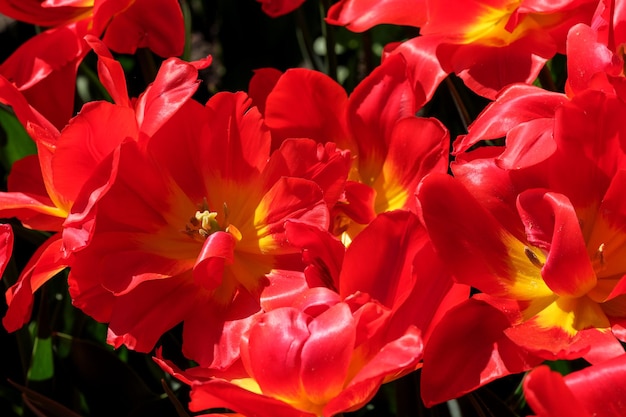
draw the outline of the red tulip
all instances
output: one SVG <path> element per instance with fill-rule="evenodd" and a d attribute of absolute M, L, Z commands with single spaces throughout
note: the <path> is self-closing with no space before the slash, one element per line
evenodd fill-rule
<path fill-rule="evenodd" d="M 35 253 L 23 271 L 17 283 L 7 291 L 6 297 L 9 308 L 2 322 L 8 331 L 15 331 L 29 320 L 34 292 L 57 273 L 70 265 L 72 253 L 84 247 L 89 239 L 89 228 L 85 224 L 81 229 L 64 227 L 70 226 L 91 210 L 93 203 L 107 188 L 101 184 L 87 185 L 98 164 L 105 159 L 125 140 L 140 141 L 152 135 L 188 101 L 197 88 L 197 70 L 209 64 L 210 60 L 187 63 L 174 58 L 165 61 L 155 81 L 132 106 L 128 96 L 122 69 L 102 44 L 94 38 L 88 39 L 101 57 L 100 75 L 103 83 L 117 103 L 93 102 L 86 104 L 78 115 L 60 132 L 27 103 L 19 91 L 4 79 L 0 79 L 0 96 L 11 105 L 22 123 L 36 142 L 39 154 L 24 158 L 14 164 L 8 181 L 8 192 L 0 193 L 0 216 L 16 217 L 27 227 L 44 231 L 61 232 L 53 235 Z M 86 198 L 78 202 L 81 189 Z"/>
<path fill-rule="evenodd" d="M 107 192 L 75 226 L 95 224 L 88 246 L 77 254 L 70 273 L 70 292 L 76 305 L 98 320 L 109 323 L 109 342 L 117 347 L 123 344 L 139 351 L 149 351 L 163 333 L 178 323 L 184 322 L 184 353 L 201 364 L 225 366 L 237 358 L 238 348 L 225 355 L 214 355 L 213 345 L 219 345 L 224 326 L 236 326 L 236 320 L 247 317 L 259 310 L 259 296 L 276 270 L 301 271 L 300 250 L 290 245 L 285 237 L 284 222 L 293 219 L 324 229 L 329 226 L 328 206 L 343 184 L 348 171 L 349 155 L 304 139 L 287 141 L 270 155 L 271 138 L 259 113 L 244 93 L 222 93 L 214 96 L 205 107 L 190 101 L 184 111 L 178 112 L 144 144 L 127 140 L 111 158 L 115 170 L 111 178 L 110 163 L 106 161 L 94 178 L 109 185 Z"/>
<path fill-rule="evenodd" d="M 289 70 L 281 76 L 267 70 L 257 73 L 252 82 L 256 102 L 263 103 L 266 122 L 272 133 L 275 148 L 286 138 L 307 137 L 322 142 L 334 142 L 340 148 L 349 150 L 354 157 L 343 201 L 336 207 L 332 231 L 347 243 L 379 213 L 400 209 L 414 210 L 416 201 L 412 197 L 418 182 L 428 172 L 443 172 L 447 171 L 448 132 L 437 120 L 418 117 L 414 115 L 423 103 L 423 96 L 416 97 L 402 57 L 393 56 L 360 83 L 349 97 L 340 85 L 328 77 L 318 72 L 302 69 Z"/>
<path fill-rule="evenodd" d="M 424 222 L 437 252 L 458 282 L 470 285 L 482 293 L 457 309 L 482 327 L 487 323 L 498 330 L 488 337 L 478 338 L 471 336 L 478 326 L 470 327 L 463 340 L 476 352 L 483 352 L 484 360 L 476 369 L 463 368 L 463 375 L 455 377 L 463 383 L 450 391 L 441 368 L 452 362 L 442 346 L 459 342 L 459 322 L 446 315 L 432 336 L 439 342 L 427 344 L 423 376 L 425 396 L 431 401 L 446 400 L 508 373 L 523 371 L 537 364 L 538 359 L 571 359 L 583 357 L 594 364 L 622 354 L 623 327 L 626 317 L 622 302 L 626 298 L 624 279 L 625 273 L 624 200 L 620 191 L 626 178 L 626 157 L 622 143 L 626 133 L 619 121 L 626 113 L 626 105 L 616 97 L 596 91 L 585 91 L 558 106 L 554 118 L 553 149 L 533 164 L 514 169 L 499 164 L 497 156 L 502 149 L 483 148 L 460 156 L 452 167 L 456 179 L 441 175 L 433 175 L 423 180 L 418 192 Z M 490 351 L 499 351 L 501 343 L 508 345 L 506 358 L 525 357 L 515 365 L 495 366 Z M 528 148 L 520 135 L 511 152 Z M 528 135 L 528 142 L 535 140 L 534 135 Z"/>
<path fill-rule="evenodd" d="M 524 393 L 529 404 L 536 413 L 536 417 L 568 417 L 574 415 L 584 417 L 622 417 L 626 411 L 626 404 L 624 403 L 626 374 L 626 355 L 622 355 L 614 359 L 591 366 L 564 376 L 550 369 L 546 366 L 541 366 L 531 371 L 524 380 Z"/>
<path fill-rule="evenodd" d="M 29 103 L 60 129 L 68 122 L 74 112 L 74 94 L 77 68 L 90 49 L 83 39 L 86 35 L 102 36 L 107 47 L 119 53 L 134 54 L 138 48 L 148 48 L 162 57 L 178 56 L 182 53 L 184 44 L 184 28 L 182 12 L 177 0 L 75 0 L 62 2 L 33 0 L 0 0 L 0 13 L 18 20 L 50 28 L 21 45 L 0 67 L 0 74 L 12 82 L 27 98 Z"/>
<path fill-rule="evenodd" d="M 393 51 L 404 55 L 416 74 L 425 75 L 421 67 L 432 59 L 438 60 L 444 72 L 457 74 L 475 92 L 493 100 L 499 91 L 508 85 L 518 82 L 531 83 L 537 76 L 544 63 L 558 52 L 565 53 L 565 40 L 568 29 L 578 23 L 590 23 L 598 2 L 586 0 L 572 0 L 555 3 L 547 1 L 514 1 L 508 0 L 488 1 L 465 0 L 443 1 L 439 0 L 387 1 L 375 4 L 367 0 L 342 0 L 329 9 L 327 21 L 359 32 L 381 23 L 404 25 L 408 24 L 419 27 L 421 36 L 408 40 Z"/>
<path fill-rule="evenodd" d="M 192 387 L 190 410 L 195 411 L 217 407 L 225 407 L 247 416 L 256 416 L 261 409 L 264 415 L 283 416 L 331 416 L 360 408 L 370 400 L 381 385 L 415 369 L 421 357 L 422 344 L 419 332 L 411 326 L 402 334 L 391 337 L 386 330 L 391 317 L 389 310 L 372 300 L 365 294 L 356 294 L 341 301 L 339 295 L 325 288 L 316 288 L 306 291 L 289 306 L 280 307 L 258 316 L 241 342 L 242 361 L 224 371 L 198 368 L 182 371 L 169 362 L 157 359 L 162 368 Z"/>

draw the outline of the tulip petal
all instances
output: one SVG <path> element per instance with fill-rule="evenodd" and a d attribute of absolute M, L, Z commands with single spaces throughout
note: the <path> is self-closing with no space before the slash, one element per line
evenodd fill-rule
<path fill-rule="evenodd" d="M 414 328 L 409 328 L 405 335 L 386 344 L 355 376 L 346 388 L 336 397 L 331 400 L 324 408 L 324 416 L 332 416 L 342 412 L 354 411 L 360 408 L 373 397 L 382 383 L 389 382 L 413 370 L 421 359 L 423 347 L 419 331 Z"/>
<path fill-rule="evenodd" d="M 315 417 L 314 413 L 308 413 L 294 408 L 284 402 L 271 397 L 257 394 L 249 390 L 223 380 L 217 379 L 213 379 L 207 382 L 194 385 L 189 406 L 190 411 L 200 411 L 212 408 L 227 408 L 240 413 L 245 416 L 258 416 L 259 410 L 263 410 L 263 413 L 275 417 L 292 417 L 296 415 L 300 417 Z"/>
<path fill-rule="evenodd" d="M 414 116 L 417 110 L 413 88 L 407 76 L 407 66 L 404 58 L 397 54 L 389 57 L 360 83 L 350 96 L 347 113 L 350 127 L 354 137 L 358 139 L 358 155 L 359 172 L 363 182 L 369 185 L 380 175 L 392 137 L 392 133 L 398 121 L 406 117 Z"/>
<path fill-rule="evenodd" d="M 13 231 L 12 227 L 8 224 L 0 224 L 0 276 L 2 276 L 12 254 L 13 248 L 13 244 L 14 240 Z"/>
<path fill-rule="evenodd" d="M 301 367 L 301 354 L 306 341 L 311 336 L 308 327 L 308 316 L 292 308 L 280 308 L 263 314 L 250 330 L 246 349 L 249 362 L 246 367 L 262 389 L 265 394 L 273 397 L 298 399 L 301 395 L 300 378 L 299 371 Z"/>
<path fill-rule="evenodd" d="M 122 296 L 116 297 L 109 324 L 107 342 L 116 348 L 124 345 L 130 349 L 140 352 L 149 352 L 154 346 L 161 335 L 182 321 L 193 306 L 193 302 L 198 298 L 198 286 L 190 284 L 189 276 L 182 275 L 174 278 L 145 282 L 139 285 L 132 291 Z M 167 314 L 163 313 L 163 308 L 167 308 Z"/>
<path fill-rule="evenodd" d="M 198 74 L 198 69 L 205 68 L 210 64 L 211 60 L 207 59 L 189 63 L 176 58 L 168 58 L 161 66 L 153 83 L 139 96 L 135 105 L 137 122 L 140 127 L 141 132 L 150 137 L 170 119 L 196 91 L 199 85 Z"/>
<path fill-rule="evenodd" d="M 528 300 L 553 295 L 552 291 L 543 282 L 538 265 L 540 254 L 514 237 L 456 180 L 449 176 L 430 174 L 422 182 L 418 190 L 418 197 L 421 208 L 423 220 L 435 248 L 442 261 L 448 266 L 458 282 L 472 286 L 488 294 L 505 296 Z M 531 254 L 538 259 L 530 258 Z"/>
<path fill-rule="evenodd" d="M 348 305 L 344 303 L 339 303 L 329 308 L 311 320 L 308 326 L 310 334 L 302 349 L 301 356 L 300 375 L 303 389 L 306 393 L 307 399 L 314 403 L 322 404 L 333 398 L 343 389 L 354 348 L 356 336 L 356 326 Z"/>
<path fill-rule="evenodd" d="M 543 120 L 553 119 L 557 107 L 567 101 L 567 97 L 562 94 L 550 92 L 534 86 L 516 84 L 502 91 L 497 100 L 486 107 L 478 118 L 470 125 L 467 135 L 460 136 L 455 143 L 454 150 L 455 154 L 467 151 L 471 147 L 481 141 L 498 139 L 506 136 L 512 129 L 520 127 L 530 123 L 534 128 L 525 128 L 524 132 L 529 133 L 534 131 L 533 136 L 538 137 L 537 142 L 546 142 L 541 138 L 545 135 L 551 136 L 550 130 L 540 130 L 544 125 Z M 529 137 L 525 137 L 526 142 L 534 143 Z M 511 163 L 506 163 L 506 166 L 511 166 Z M 535 128 L 534 123 L 539 123 Z"/>
<path fill-rule="evenodd" d="M 329 142 L 335 142 L 339 148 L 355 150 L 355 146 L 347 132 L 347 127 L 345 123 L 345 116 L 348 97 L 343 87 L 321 72 L 302 69 L 290 69 L 283 74 L 267 97 L 265 111 L 265 122 L 272 131 L 272 146 L 275 150 L 286 138 L 309 138 L 321 143 Z M 293 93 L 298 90 L 298 94 Z"/>
<path fill-rule="evenodd" d="M 17 283 L 10 287 L 5 294 L 6 300 L 8 305 L 8 309 L 3 319 L 3 324 L 7 331 L 11 332 L 20 328 L 30 320 L 34 300 L 33 293 L 57 274 L 68 266 L 68 260 L 61 257 L 61 245 L 62 247 L 61 235 L 58 233 L 52 236 L 42 245 L 37 250 L 33 255 L 19 277 Z"/>
<path fill-rule="evenodd" d="M 253 71 L 253 75 L 249 83 L 248 90 L 248 94 L 252 100 L 254 105 L 258 108 L 261 114 L 265 116 L 266 101 L 270 93 L 272 92 L 283 73 L 275 68 L 261 68 Z"/>
<path fill-rule="evenodd" d="M 193 270 L 194 281 L 205 289 L 210 291 L 216 289 L 222 282 L 225 267 L 234 263 L 234 253 L 236 241 L 230 233 L 222 232 L 218 231 L 207 237 L 198 256 L 195 264 Z"/>
<path fill-rule="evenodd" d="M 377 193 L 375 209 L 377 213 L 399 209 L 405 209 L 416 212 L 416 200 L 414 196 L 418 184 L 425 175 L 431 172 L 446 173 L 448 168 L 449 132 L 437 119 L 416 118 L 410 117 L 398 121 L 393 129 L 389 144 L 387 155 L 382 168 L 382 174 L 376 180 L 373 186 Z"/>
<path fill-rule="evenodd" d="M 421 395 L 427 407 L 465 394 L 489 382 L 507 375 L 525 371 L 540 363 L 542 359 L 530 354 L 513 343 L 502 332 L 511 325 L 503 313 L 481 300 L 470 299 L 449 311 L 434 330 L 425 349 L 421 383 Z M 472 360 L 468 361 L 467 356 L 458 354 L 459 346 L 471 354 Z"/>
<path fill-rule="evenodd" d="M 237 293 L 232 301 L 225 306 L 217 304 L 211 300 L 212 293 L 197 290 L 193 306 L 185 316 L 183 327 L 183 342 L 182 353 L 188 358 L 192 359 L 202 367 L 209 367 L 216 370 L 230 371 L 234 364 L 240 357 L 240 347 L 242 339 L 256 319 L 256 315 L 260 312 L 258 301 L 252 296 L 244 291 Z"/>
<path fill-rule="evenodd" d="M 250 106 L 250 98 L 244 93 L 229 93 L 223 92 L 215 95 L 206 103 L 208 128 L 205 129 L 205 134 L 202 140 L 194 140 L 194 148 L 201 158 L 202 167 L 206 170 L 202 174 L 207 178 L 227 179 L 237 183 L 245 184 L 250 182 L 251 178 L 256 178 L 265 167 L 267 163 L 270 150 L 271 140 L 269 132 L 265 126 L 258 109 Z"/>
<path fill-rule="evenodd" d="M 182 11 L 178 2 L 169 0 L 135 0 L 121 12 L 107 16 L 107 20 L 111 19 L 107 27 L 103 40 L 106 45 L 115 52 L 126 54 L 134 54 L 138 48 L 148 48 L 156 54 L 162 57 L 178 56 L 182 54 L 185 40 L 184 36 L 185 32 Z M 94 14 L 98 13 L 94 9 Z"/>
<path fill-rule="evenodd" d="M 427 8 L 423 1 L 407 0 L 342 0 L 331 6 L 327 14 L 326 22 L 330 24 L 342 26 L 353 32 L 362 32 L 380 24 L 388 24 L 419 27 L 425 22 L 426 18 L 424 11 Z"/>
<path fill-rule="evenodd" d="M 537 417 L 568 417 L 572 416 L 591 417 L 591 415 L 585 410 L 583 406 L 568 388 L 564 381 L 562 376 L 557 372 L 551 371 L 548 366 L 542 365 L 530 372 L 526 377 L 523 384 L 525 397 L 529 404 L 535 412 Z"/>
<path fill-rule="evenodd" d="M 383 57 L 383 61 L 381 65 L 385 65 L 387 58 L 395 54 L 401 54 L 406 60 L 407 72 L 413 85 L 415 108 L 422 108 L 433 96 L 437 88 L 440 84 L 447 76 L 449 72 L 443 69 L 437 55 L 436 51 L 439 46 L 439 39 L 432 37 L 419 36 L 397 45 L 391 44 L 386 45 Z"/>
<path fill-rule="evenodd" d="M 587 250 L 577 215 L 568 198 L 564 195 L 540 190 L 526 190 L 520 194 L 518 201 L 518 208 L 520 216 L 526 227 L 528 239 L 530 243 L 549 252 L 541 271 L 543 279 L 553 292 L 561 296 L 576 297 L 583 296 L 595 287 L 597 281 L 594 270 L 587 254 Z"/>
<path fill-rule="evenodd" d="M 396 211 L 379 215 L 376 219 L 357 236 L 348 249 L 345 256 L 339 279 L 340 286 L 339 291 L 344 297 L 359 291 L 367 293 L 376 300 L 390 309 L 403 302 L 411 290 L 414 280 L 412 276 L 413 262 L 416 253 L 426 242 L 426 235 L 420 225 L 417 216 L 407 211 Z M 381 280 L 381 275 L 387 278 Z"/>
<path fill-rule="evenodd" d="M 69 201 L 76 201 L 79 192 L 100 163 L 118 147 L 125 139 L 137 137 L 137 127 L 134 111 L 130 108 L 119 106 L 106 102 L 92 102 L 86 104 L 81 111 L 63 130 L 52 161 L 53 178 L 55 189 Z"/>
<path fill-rule="evenodd" d="M 339 287 L 339 277 L 343 262 L 345 253 L 345 248 L 343 244 L 326 231 L 312 225 L 293 220 L 290 220 L 285 223 L 285 235 L 290 244 L 295 247 L 302 248 L 302 256 L 303 260 L 307 265 L 304 272 L 311 287 L 320 286 L 324 286 L 335 289 Z"/>
<path fill-rule="evenodd" d="M 591 416 L 614 417 L 622 417 L 626 411 L 626 404 L 623 402 L 626 395 L 626 389 L 624 382 L 626 375 L 626 355 L 622 355 L 609 361 L 602 362 L 565 376 L 565 382 L 575 398 L 577 403 L 582 405 L 581 409 L 585 409 Z M 578 412 L 574 415 L 580 415 Z"/>
<path fill-rule="evenodd" d="M 258 247 L 263 253 L 271 251 L 293 253 L 293 249 L 286 240 L 284 229 L 285 220 L 296 219 L 309 224 L 316 225 L 323 229 L 328 229 L 329 215 L 327 207 L 323 199 L 322 190 L 313 181 L 292 177 L 283 177 L 275 183 L 273 187 L 264 195 L 255 212 L 255 224 L 257 229 Z"/>
<path fill-rule="evenodd" d="M 124 71 L 119 61 L 115 60 L 105 44 L 92 34 L 85 36 L 85 40 L 98 56 L 98 62 L 97 66 L 99 79 L 115 103 L 121 106 L 130 108 L 131 104 L 129 99 Z"/>

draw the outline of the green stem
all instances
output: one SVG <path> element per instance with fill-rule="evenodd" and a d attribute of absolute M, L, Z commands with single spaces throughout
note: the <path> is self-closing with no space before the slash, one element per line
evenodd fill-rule
<path fill-rule="evenodd" d="M 327 24 L 324 19 L 327 14 L 331 4 L 330 0 L 322 0 L 322 27 L 323 33 L 326 43 L 327 67 L 327 74 L 336 81 L 337 79 L 337 57 L 335 49 L 336 40 L 335 35 L 335 27 Z"/>
<path fill-rule="evenodd" d="M 183 53 L 181 59 L 185 61 L 190 61 L 191 59 L 192 39 L 191 35 L 192 27 L 192 15 L 191 10 L 189 4 L 187 0 L 182 0 L 180 2 L 184 20 L 185 37 L 185 41 Z"/>
<path fill-rule="evenodd" d="M 149 49 L 145 48 L 141 48 L 137 50 L 137 57 L 140 67 L 141 72 L 146 86 L 154 81 L 158 70 L 156 64 L 154 57 L 152 53 Z"/>
<path fill-rule="evenodd" d="M 323 65 L 320 59 L 315 53 L 313 49 L 313 40 L 309 30 L 307 22 L 301 7 L 295 10 L 295 14 L 297 26 L 297 37 L 302 55 L 307 67 L 318 70 L 322 70 Z"/>
<path fill-rule="evenodd" d="M 85 62 L 82 62 L 79 67 L 79 69 L 87 78 L 98 90 L 102 96 L 104 100 L 108 101 L 112 101 L 111 96 L 102 84 L 96 72 L 91 69 Z"/>
<path fill-rule="evenodd" d="M 28 329 L 27 324 L 15 332 L 19 355 L 24 378 L 25 381 L 29 367 L 30 361 L 30 357 L 33 347 L 33 340 Z M 15 261 L 12 256 L 8 263 L 2 278 L 7 289 L 16 283 L 19 277 L 19 273 Z"/>
<path fill-rule="evenodd" d="M 459 93 L 453 81 L 450 77 L 446 77 L 445 82 L 451 95 L 456 108 L 459 115 L 462 123 L 466 132 L 471 121 L 471 118 L 467 109 L 463 102 Z"/>

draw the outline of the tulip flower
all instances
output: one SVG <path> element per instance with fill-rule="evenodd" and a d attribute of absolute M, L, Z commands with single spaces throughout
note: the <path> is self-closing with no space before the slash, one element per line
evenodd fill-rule
<path fill-rule="evenodd" d="M 427 172 L 443 172 L 447 171 L 448 132 L 436 119 L 415 117 L 415 113 L 423 103 L 423 97 L 414 96 L 412 84 L 407 76 L 405 63 L 401 56 L 393 56 L 383 66 L 379 67 L 357 86 L 349 98 L 342 86 L 319 72 L 302 69 L 292 69 L 277 77 L 277 73 L 266 70 L 257 73 L 251 84 L 251 90 L 260 92 L 253 98 L 264 108 L 266 122 L 275 140 L 274 147 L 287 138 L 308 137 L 323 143 L 334 142 L 340 148 L 349 150 L 354 157 L 344 199 L 336 209 L 332 227 L 335 235 L 341 235 L 345 243 L 349 243 L 377 214 L 398 209 L 415 210 L 415 201 L 412 197 L 418 182 Z"/>
<path fill-rule="evenodd" d="M 622 355 L 614 359 L 591 366 L 564 376 L 544 365 L 534 369 L 525 377 L 523 385 L 525 397 L 531 407 L 536 413 L 536 417 L 566 417 L 574 415 L 584 417 L 621 417 L 626 411 L 626 405 L 623 400 L 626 393 L 624 382 L 626 378 L 626 355 Z"/>
<path fill-rule="evenodd" d="M 584 24 L 577 24 L 569 31 L 567 41 L 568 71 L 569 75 L 565 88 L 566 94 L 547 91 L 541 88 L 517 84 L 503 90 L 495 101 L 487 106 L 476 120 L 469 126 L 467 135 L 460 135 L 454 144 L 454 154 L 458 155 L 485 141 L 506 137 L 507 145 L 496 159 L 497 165 L 509 169 L 519 169 L 537 164 L 551 155 L 555 150 L 554 131 L 557 109 L 572 99 L 578 94 L 583 94 L 590 89 L 617 96 L 621 96 L 624 89 L 623 62 L 621 56 L 611 51 L 601 40 L 598 31 Z"/>
<path fill-rule="evenodd" d="M 597 1 L 573 0 L 559 3 L 503 0 L 490 2 L 470 0 L 441 1 L 429 0 L 372 2 L 365 0 L 342 0 L 330 8 L 327 19 L 329 23 L 345 26 L 350 30 L 363 31 L 381 23 L 418 26 L 421 36 L 409 40 L 395 48 L 394 52 L 403 54 L 416 71 L 421 71 L 420 67 L 426 60 L 425 55 L 433 56 L 440 64 L 445 73 L 454 73 L 463 79 L 467 86 L 480 95 L 493 99 L 502 88 L 517 82 L 532 83 L 547 60 L 556 54 L 565 52 L 565 40 L 568 29 L 578 23 L 590 23 L 597 6 Z"/>
<path fill-rule="evenodd" d="M 495 330 L 488 337 L 467 339 L 473 350 L 483 352 L 485 362 L 458 379 L 467 384 L 464 389 L 482 384 L 506 374 L 526 370 L 537 364 L 537 359 L 573 359 L 583 357 L 594 364 L 622 354 L 624 350 L 620 343 L 626 312 L 622 306 L 625 297 L 623 277 L 626 272 L 622 261 L 625 248 L 623 234 L 623 196 L 619 190 L 623 187 L 626 157 L 621 141 L 626 133 L 618 120 L 626 114 L 626 105 L 616 97 L 597 91 L 588 91 L 559 106 L 555 116 L 555 150 L 544 161 L 517 170 L 500 167 L 489 148 L 461 154 L 452 168 L 457 179 L 434 175 L 424 180 L 418 192 L 424 222 L 437 251 L 458 281 L 477 288 L 481 293 L 458 308 L 458 316 L 471 317 L 483 327 L 489 322 Z M 436 349 L 458 340 L 459 321 L 448 315 L 435 331 L 438 342 L 429 344 L 425 353 L 424 384 L 431 377 L 440 382 L 424 385 L 423 395 L 444 399 L 451 391 L 437 392 L 446 377 L 439 365 L 450 362 L 449 357 Z M 517 358 L 511 366 L 493 366 L 493 355 L 489 354 L 498 343 L 506 347 L 505 362 Z M 466 326 L 466 338 L 477 329 Z"/>
<path fill-rule="evenodd" d="M 342 301 L 338 294 L 326 288 L 320 287 L 306 291 L 289 306 L 280 307 L 258 316 L 241 341 L 242 360 L 225 371 L 197 368 L 181 371 L 172 362 L 156 359 L 162 368 L 192 387 L 190 410 L 195 411 L 218 407 L 228 408 L 244 415 L 257 415 L 259 410 L 275 416 L 331 416 L 360 408 L 370 400 L 380 386 L 416 368 L 421 356 L 422 344 L 419 331 L 412 326 L 400 335 L 391 338 L 386 330 L 391 318 L 390 311 L 364 294 L 355 294 Z"/>
<path fill-rule="evenodd" d="M 276 270 L 301 272 L 300 252 L 285 239 L 284 224 L 287 219 L 294 219 L 323 229 L 328 228 L 330 189 L 340 191 L 349 167 L 349 154 L 303 139 L 284 142 L 281 148 L 270 154 L 271 137 L 259 113 L 244 93 L 220 93 L 211 98 L 205 107 L 193 101 L 143 144 L 127 140 L 100 168 L 93 181 L 107 184 L 107 193 L 94 204 L 94 209 L 72 226 L 78 229 L 84 224 L 94 224 L 88 245 L 76 255 L 69 277 L 71 294 L 74 304 L 99 321 L 109 323 L 109 343 L 145 352 L 151 350 L 160 336 L 175 325 L 183 321 L 183 353 L 203 365 L 226 366 L 236 359 L 238 349 L 230 349 L 229 355 L 214 355 L 212 345 L 218 346 L 224 327 L 259 310 L 259 296 Z"/>
<path fill-rule="evenodd" d="M 119 53 L 132 54 L 139 48 L 148 48 L 158 55 L 165 57 L 176 56 L 182 54 L 184 43 L 184 29 L 182 12 L 176 0 L 115 0 L 95 1 L 91 0 L 53 1 L 25 0 L 1 0 L 0 13 L 20 21 L 49 28 L 23 44 L 6 60 L 0 65 L 0 74 L 13 83 L 25 96 L 29 103 L 60 129 L 67 124 L 74 111 L 74 94 L 78 67 L 91 48 L 82 39 L 87 35 L 102 37 L 107 47 Z"/>
<path fill-rule="evenodd" d="M 57 273 L 70 265 L 72 253 L 86 245 L 89 232 L 85 226 L 81 230 L 64 228 L 63 223 L 70 224 L 79 217 L 79 212 L 87 212 L 104 188 L 96 186 L 88 191 L 84 190 L 86 201 L 74 206 L 79 194 L 94 172 L 97 165 L 119 146 L 122 141 L 132 138 L 138 141 L 155 133 L 191 96 L 197 88 L 197 70 L 209 64 L 209 59 L 188 64 L 175 58 L 165 61 L 155 81 L 132 106 L 127 93 L 122 68 L 96 38 L 88 38 L 101 57 L 101 79 L 118 103 L 92 102 L 84 106 L 80 114 L 73 118 L 61 133 L 26 102 L 23 96 L 13 85 L 1 78 L 0 96 L 10 105 L 37 145 L 38 153 L 18 161 L 14 164 L 8 180 L 8 192 L 0 193 L 0 215 L 4 217 L 17 217 L 24 226 L 37 230 L 55 232 L 35 253 L 15 284 L 5 293 L 9 309 L 2 322 L 7 330 L 15 331 L 30 319 L 34 292 Z"/>

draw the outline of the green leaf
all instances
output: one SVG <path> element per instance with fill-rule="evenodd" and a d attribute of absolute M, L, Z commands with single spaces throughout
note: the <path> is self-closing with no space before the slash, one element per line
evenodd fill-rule
<path fill-rule="evenodd" d="M 3 128 L 0 131 L 0 162 L 7 173 L 14 162 L 28 155 L 35 154 L 37 150 L 34 142 L 29 136 L 21 124 L 14 115 L 3 107 L 0 107 L 0 126 Z"/>
<path fill-rule="evenodd" d="M 53 354 L 52 347 L 52 341 L 50 337 L 46 338 L 40 338 L 36 337 L 34 342 L 31 363 L 27 377 L 31 381 L 42 381 L 50 379 L 54 376 Z"/>

